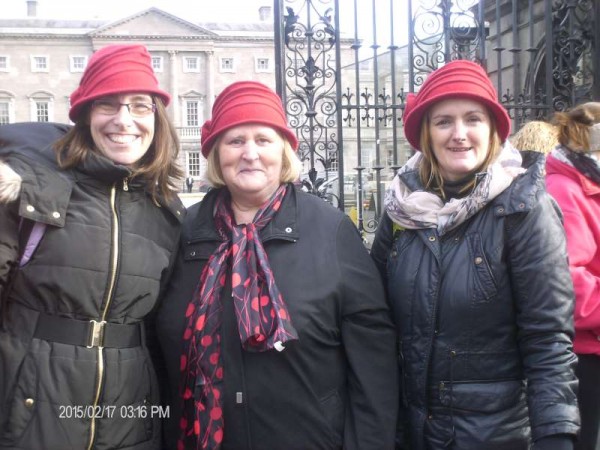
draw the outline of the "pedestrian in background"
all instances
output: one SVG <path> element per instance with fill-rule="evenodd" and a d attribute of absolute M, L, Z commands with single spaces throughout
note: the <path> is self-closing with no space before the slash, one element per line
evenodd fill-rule
<path fill-rule="evenodd" d="M 384 278 L 399 335 L 403 397 L 399 445 L 414 450 L 456 449 L 529 450 L 532 440 L 535 449 L 571 449 L 580 425 L 576 397 L 577 382 L 574 372 L 576 357 L 572 351 L 573 290 L 567 263 L 564 233 L 557 207 L 546 192 L 542 175 L 544 156 L 533 151 L 522 155 L 507 142 L 511 122 L 483 68 L 474 62 L 459 60 L 448 63 L 428 76 L 417 95 L 409 95 L 404 114 L 404 129 L 407 140 L 418 151 L 399 171 L 385 195 L 385 211 L 377 231 L 371 254 Z"/>
<path fill-rule="evenodd" d="M 139 45 L 108 45 L 92 55 L 78 87 L 70 96 L 72 127 L 46 123 L 24 123 L 0 126 L 0 154 L 4 161 L 0 186 L 0 295 L 2 299 L 0 341 L 0 449 L 56 450 L 109 449 L 145 450 L 161 448 L 160 418 L 149 409 L 159 403 L 159 386 L 146 342 L 144 322 L 153 312 L 176 252 L 184 210 L 174 191 L 181 173 L 176 164 L 179 140 L 165 110 L 171 96 L 159 88 L 147 49 Z M 25 230 L 42 227 L 34 253 L 23 257 L 35 241 Z"/>
<path fill-rule="evenodd" d="M 187 177 L 186 178 L 186 184 L 187 192 L 190 193 L 192 192 L 194 182 L 194 178 L 190 176 L 189 176 Z"/>
<path fill-rule="evenodd" d="M 292 183 L 297 180 L 302 166 L 295 152 L 299 142 L 287 124 L 280 98 L 265 85 L 251 81 L 232 83 L 215 99 L 211 118 L 202 126 L 202 151 L 207 160 L 207 178 L 213 186 L 202 202 L 191 207 L 184 223 L 178 261 L 158 316 L 158 331 L 169 374 L 171 418 L 166 432 L 168 449 L 213 449 L 236 450 L 265 449 L 300 450 L 313 449 L 380 450 L 393 449 L 398 397 L 396 338 L 381 280 L 351 219 L 319 198 L 296 189 Z"/>
<path fill-rule="evenodd" d="M 559 144 L 558 139 L 558 129 L 554 124 L 543 121 L 536 120 L 525 123 L 514 135 L 509 138 L 512 145 L 517 149 L 523 151 L 537 151 L 547 155 Z"/>
<path fill-rule="evenodd" d="M 600 225 L 600 102 L 589 102 L 577 106 L 565 112 L 555 112 L 553 120 L 559 132 L 560 145 L 547 158 L 547 187 L 563 211 L 570 268 L 575 290 L 575 330 L 574 349 L 579 359 L 576 373 L 579 379 L 578 397 L 581 416 L 581 434 L 575 449 L 582 450 L 595 450 L 600 448 Z"/>

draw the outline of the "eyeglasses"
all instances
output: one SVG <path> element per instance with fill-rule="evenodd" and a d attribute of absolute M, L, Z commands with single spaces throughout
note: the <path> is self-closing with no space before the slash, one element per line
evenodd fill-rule
<path fill-rule="evenodd" d="M 126 106 L 131 116 L 136 117 L 145 117 L 153 114 L 156 110 L 156 105 L 153 103 L 138 102 L 126 103 L 122 103 L 105 100 L 95 100 L 92 104 L 92 108 L 99 113 L 105 115 L 114 115 L 118 113 L 122 106 Z"/>

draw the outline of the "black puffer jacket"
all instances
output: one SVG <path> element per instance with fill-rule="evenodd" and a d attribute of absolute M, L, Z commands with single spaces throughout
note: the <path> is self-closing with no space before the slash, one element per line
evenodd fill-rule
<path fill-rule="evenodd" d="M 222 292 L 223 309 L 222 336 L 224 382 L 222 398 L 224 421 L 223 450 L 338 450 L 393 450 L 398 397 L 395 333 L 380 278 L 350 219 L 315 196 L 289 188 L 278 212 L 260 234 L 276 283 L 284 298 L 300 340 L 286 344 L 285 351 L 247 352 L 242 349 L 229 285 Z M 180 255 L 158 316 L 159 336 L 169 370 L 171 394 L 171 418 L 168 436 L 169 449 L 175 449 L 181 414 L 179 397 L 180 365 L 186 309 L 193 295 L 206 262 L 221 241 L 213 221 L 214 201 L 218 191 L 212 190 L 200 204 L 191 207 L 183 227 Z"/>
<path fill-rule="evenodd" d="M 23 217 L 48 224 L 46 230 L 32 259 L 16 273 L 4 310 L 4 328 L 0 332 L 0 449 L 81 450 L 85 448 L 143 450 L 160 448 L 160 432 L 158 386 L 141 324 L 152 312 L 175 255 L 184 211 L 178 200 L 171 204 L 155 205 L 141 183 L 129 179 L 130 170 L 93 154 L 67 177 L 53 166 L 53 155 L 47 145 L 65 132 L 66 128 L 47 124 L 0 126 L 1 155 L 23 178 L 19 200 L 0 207 L 0 280 L 6 281 L 9 262 L 16 259 L 18 238 L 17 224 Z M 96 346 L 88 349 L 91 320 L 105 321 L 103 348 Z"/>
<path fill-rule="evenodd" d="M 529 159 L 536 159 L 526 173 L 516 178 L 508 188 L 474 216 L 444 236 L 439 236 L 435 229 L 393 230 L 391 218 L 383 216 L 371 253 L 385 279 L 401 342 L 401 366 L 403 374 L 403 415 L 412 450 L 450 448 L 473 449 L 528 449 L 531 440 L 557 434 L 576 435 L 579 425 L 576 397 L 577 381 L 572 371 L 577 360 L 571 349 L 573 290 L 567 263 L 564 233 L 557 208 L 544 189 L 543 158 L 528 154 Z M 416 171 L 403 173 L 403 181 L 412 191 L 422 189 Z"/>

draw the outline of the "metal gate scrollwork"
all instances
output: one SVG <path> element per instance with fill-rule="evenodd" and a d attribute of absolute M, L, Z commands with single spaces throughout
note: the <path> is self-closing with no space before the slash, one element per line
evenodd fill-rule
<path fill-rule="evenodd" d="M 299 154 L 304 164 L 303 188 L 322 197 L 350 215 L 369 244 L 382 210 L 383 193 L 396 171 L 413 153 L 402 132 L 402 118 L 406 93 L 418 91 L 428 73 L 454 59 L 473 59 L 486 69 L 513 121 L 513 132 L 528 120 L 548 118 L 555 110 L 563 110 L 580 102 L 600 99 L 600 80 L 595 75 L 600 70 L 600 2 L 596 0 L 417 0 L 344 0 L 341 6 L 339 0 L 274 0 L 277 80 L 277 90 L 284 102 L 290 125 L 295 129 L 300 141 Z"/>

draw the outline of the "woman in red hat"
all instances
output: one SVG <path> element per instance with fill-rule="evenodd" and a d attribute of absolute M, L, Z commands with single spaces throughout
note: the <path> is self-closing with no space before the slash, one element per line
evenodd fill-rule
<path fill-rule="evenodd" d="M 158 330 L 168 372 L 170 418 L 166 433 L 168 449 L 280 450 L 333 449 L 393 450 L 398 402 L 397 356 L 395 334 L 381 281 L 353 223 L 343 214 L 318 198 L 295 188 L 301 165 L 295 152 L 299 141 L 288 126 L 280 98 L 267 86 L 249 80 L 231 84 L 215 99 L 211 118 L 202 126 L 202 152 L 207 158 L 207 178 L 214 187 L 201 202 L 189 209 L 183 228 L 179 258 L 158 316 Z"/>
<path fill-rule="evenodd" d="M 184 210 L 173 189 L 180 172 L 176 165 L 178 138 L 165 110 L 171 97 L 158 87 L 147 48 L 139 45 L 111 45 L 94 52 L 77 89 L 72 93 L 69 115 L 75 126 L 40 123 L 24 123 L 0 126 L 0 155 L 6 162 L 0 166 L 0 296 L 2 300 L 0 338 L 0 449 L 60 450 L 109 449 L 145 450 L 162 448 L 158 383 L 147 345 L 144 320 L 150 317 L 176 253 Z"/>
<path fill-rule="evenodd" d="M 404 129 L 407 140 L 418 151 L 398 172 L 385 196 L 385 211 L 376 234 L 371 254 L 386 284 L 400 342 L 402 393 L 399 447 L 415 450 L 454 449 L 533 449 L 572 449 L 579 425 L 574 368 L 577 360 L 572 350 L 573 287 L 568 268 L 564 235 L 559 210 L 544 189 L 544 157 L 536 152 L 519 152 L 509 144 L 510 120 L 483 68 L 473 62 L 456 60 L 431 73 L 417 94 L 408 97 L 404 114 Z"/>

